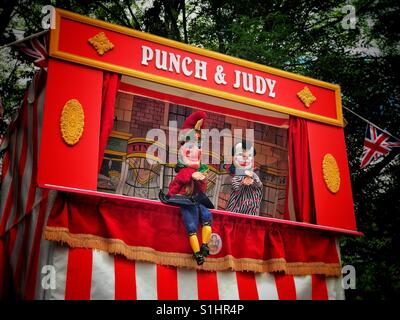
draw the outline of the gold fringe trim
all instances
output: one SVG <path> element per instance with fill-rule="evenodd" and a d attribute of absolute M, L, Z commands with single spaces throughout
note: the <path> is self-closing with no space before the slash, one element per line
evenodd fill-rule
<path fill-rule="evenodd" d="M 193 258 L 192 254 L 163 252 L 157 251 L 149 247 L 134 246 L 130 246 L 119 239 L 109 239 L 87 234 L 71 234 L 67 228 L 46 226 L 44 233 L 44 238 L 50 241 L 54 241 L 66 244 L 73 248 L 89 248 L 104 251 L 113 254 L 120 254 L 131 260 L 138 260 L 150 262 L 163 265 L 170 265 L 183 268 L 189 268 L 210 271 L 221 271 L 226 270 L 237 271 L 268 272 L 282 272 L 292 275 L 299 275 L 320 274 L 328 276 L 341 276 L 340 263 L 335 263 L 311 262 L 306 263 L 302 262 L 288 262 L 283 258 L 271 259 L 266 261 L 258 259 L 244 258 L 236 258 L 230 255 L 220 258 L 206 258 L 205 262 L 202 266 L 198 266 Z"/>

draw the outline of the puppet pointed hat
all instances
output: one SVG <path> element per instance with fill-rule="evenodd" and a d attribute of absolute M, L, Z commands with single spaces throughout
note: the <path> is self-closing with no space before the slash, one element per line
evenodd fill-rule
<path fill-rule="evenodd" d="M 204 126 L 204 122 L 206 115 L 207 114 L 203 111 L 197 111 L 193 113 L 183 122 L 182 129 L 190 129 L 201 130 Z"/>
<path fill-rule="evenodd" d="M 203 130 L 206 116 L 206 114 L 204 111 L 196 111 L 186 118 L 186 120 L 184 121 L 179 139 L 181 141 L 186 141 L 188 137 L 194 136 L 195 131 L 196 132 L 200 134 L 201 128 Z"/>

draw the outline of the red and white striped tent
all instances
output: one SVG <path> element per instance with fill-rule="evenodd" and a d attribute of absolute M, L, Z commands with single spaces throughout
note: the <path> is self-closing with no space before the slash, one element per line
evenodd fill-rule
<path fill-rule="evenodd" d="M 11 295 L 26 299 L 261 299 L 265 300 L 286 299 L 344 299 L 344 294 L 340 278 L 317 275 L 294 276 L 281 274 L 225 271 L 199 271 L 162 265 L 140 261 L 130 261 L 121 256 L 91 249 L 77 248 L 69 248 L 44 239 L 42 234 L 58 192 L 36 188 L 36 171 L 38 159 L 38 148 L 42 139 L 41 128 L 46 81 L 46 72 L 43 68 L 34 78 L 26 93 L 17 118 L 12 124 L 8 135 L 2 147 L 6 150 L 2 175 L 0 228 L 1 232 L 1 258 L 0 271 L 3 296 Z M 55 278 L 55 286 L 49 279 L 53 274 Z"/>
<path fill-rule="evenodd" d="M 181 246 L 174 252 L 162 250 L 182 241 L 176 237 L 168 243 L 157 247 L 151 245 L 166 241 L 170 229 L 178 226 L 176 210 L 155 201 L 112 195 L 108 197 L 108 205 L 98 223 L 104 234 L 95 234 L 97 230 L 92 228 L 97 216 L 96 202 L 90 208 L 90 200 L 79 208 L 68 208 L 59 206 L 66 199 L 79 204 L 79 198 L 68 198 L 68 189 L 47 187 L 52 183 L 45 180 L 46 189 L 38 187 L 38 167 L 42 180 L 49 179 L 64 167 L 53 164 L 63 158 L 62 154 L 52 155 L 54 144 L 62 145 L 58 150 L 67 147 L 49 134 L 42 134 L 42 130 L 59 134 L 59 122 L 53 120 L 51 131 L 48 123 L 60 114 L 60 106 L 66 97 L 81 95 L 87 101 L 89 115 L 84 130 L 97 130 L 91 137 L 74 149 L 75 165 L 59 175 L 66 181 L 73 169 L 79 168 L 81 154 L 77 150 L 91 156 L 91 162 L 85 161 L 86 170 L 91 171 L 89 194 L 101 199 L 105 194 L 98 193 L 93 185 L 98 173 L 96 161 L 101 160 L 109 133 L 103 135 L 102 128 L 112 125 L 115 95 L 108 92 L 110 83 L 114 83 L 116 92 L 118 81 L 113 82 L 121 68 L 110 69 L 98 55 L 87 43 L 87 34 L 114 30 L 114 41 L 121 41 L 119 52 L 125 52 L 125 45 L 131 45 L 131 31 L 57 9 L 58 27 L 52 41 L 58 51 L 58 39 L 75 42 L 73 30 L 83 29 L 80 40 L 82 45 L 66 46 L 67 49 L 81 50 L 82 59 L 68 60 L 73 54 L 62 54 L 53 50 L 53 55 L 48 60 L 44 50 L 45 45 L 39 45 L 40 55 L 32 54 L 32 46 L 27 47 L 41 69 L 35 75 L 26 92 L 17 117 L 10 125 L 8 134 L 1 145 L 4 156 L 1 179 L 0 206 L 0 297 L 28 299 L 209 299 L 233 300 L 240 299 L 270 300 L 283 299 L 315 300 L 324 299 L 345 299 L 340 274 L 340 255 L 336 237 L 340 233 L 356 234 L 350 183 L 342 128 L 296 118 L 285 114 L 283 121 L 297 124 L 304 135 L 298 134 L 296 138 L 312 137 L 313 153 L 315 157 L 331 152 L 336 153 L 342 172 L 341 180 L 342 192 L 336 197 L 326 189 L 320 170 L 312 172 L 323 196 L 318 195 L 320 225 L 311 224 L 309 219 L 298 222 L 246 217 L 231 213 L 218 212 L 213 222 L 225 236 L 225 253 L 206 259 L 205 265 L 211 266 L 198 268 L 187 250 Z M 146 247 L 125 230 L 125 225 L 113 215 L 117 203 L 112 200 L 125 201 L 117 210 L 124 211 L 125 223 L 131 219 L 147 219 L 145 230 L 139 226 L 131 233 L 156 234 L 150 227 L 159 223 L 157 214 L 162 214 L 170 224 L 162 242 L 147 238 Z M 335 137 L 334 149 L 328 149 L 316 137 L 322 134 Z M 324 89 L 333 102 L 341 99 L 338 87 L 330 85 Z M 249 113 L 247 109 L 234 111 L 239 115 L 265 119 L 267 110 L 263 109 L 261 115 Z M 325 199 L 337 199 L 347 207 L 338 213 Z M 341 110 L 331 103 L 335 117 L 329 124 L 340 125 Z M 293 191 L 293 195 L 311 197 L 307 192 L 313 188 L 311 181 L 307 181 L 308 189 Z M 150 90 L 145 87 L 138 88 L 151 96 L 152 90 L 163 97 L 167 95 L 152 84 Z M 173 87 L 177 102 L 186 100 L 186 91 Z M 311 169 L 302 177 L 302 167 L 297 167 L 297 179 L 311 180 Z M 312 213 L 311 202 L 306 199 L 300 212 Z M 197 105 L 212 111 L 212 102 L 197 101 Z M 154 38 L 134 33 L 133 38 L 152 42 Z M 321 83 L 312 80 L 308 85 L 319 93 Z M 87 65 L 84 54 L 92 55 L 93 66 Z M 231 101 L 224 100 L 223 110 L 228 111 Z M 291 98 L 303 107 L 294 90 Z M 107 126 L 103 122 L 103 110 L 107 110 Z M 298 152 L 306 155 L 304 163 L 309 164 L 308 152 Z M 252 246 L 251 250 L 241 250 L 240 246 Z M 67 213 L 62 219 L 57 219 L 60 212 Z M 100 135 L 100 143 L 90 152 Z M 223 226 L 228 220 L 231 224 L 228 229 Z M 299 150 L 309 150 L 298 143 Z M 75 219 L 68 216 L 74 209 Z M 108 103 L 112 108 L 101 108 Z M 171 89 L 160 82 L 162 88 Z M 204 94 L 196 96 L 211 98 Z M 162 40 L 169 45 L 178 45 Z M 42 157 L 39 164 L 39 149 Z M 97 116 L 101 125 L 94 120 Z M 289 181 L 294 178 L 290 172 Z"/>

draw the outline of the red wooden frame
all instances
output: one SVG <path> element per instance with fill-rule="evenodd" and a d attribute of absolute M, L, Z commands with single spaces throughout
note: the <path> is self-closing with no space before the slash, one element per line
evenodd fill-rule
<path fill-rule="evenodd" d="M 71 187 L 78 186 L 84 189 L 97 190 L 98 160 L 101 105 L 103 71 L 61 61 L 49 59 L 46 93 L 38 167 L 38 184 L 51 183 L 63 185 Z M 71 99 L 77 99 L 81 104 L 84 111 L 84 130 L 80 141 L 74 146 L 67 145 L 61 137 L 60 122 L 61 113 L 65 104 Z"/>
<path fill-rule="evenodd" d="M 348 234 L 359 234 L 356 229 L 350 179 L 343 132 L 340 96 L 340 88 L 335 85 L 259 65 L 253 63 L 204 50 L 77 15 L 61 10 L 57 10 L 56 29 L 52 30 L 48 76 L 38 171 L 38 182 L 41 187 L 55 186 L 97 192 L 98 157 L 103 70 L 107 70 L 168 86 L 216 97 L 244 104 L 248 104 L 250 108 L 271 110 L 314 120 L 319 122 L 308 121 L 309 146 L 317 221 L 319 229 L 347 230 Z M 167 49 L 173 53 L 207 61 L 210 68 L 207 72 L 215 69 L 218 64 L 223 65 L 226 72 L 230 74 L 227 79 L 232 84 L 232 75 L 236 69 L 279 80 L 281 85 L 277 91 L 278 98 L 272 103 L 268 97 L 254 99 L 249 92 L 226 90 L 212 82 L 211 74 L 208 75 L 210 82 L 192 78 L 186 81 L 182 74 L 169 74 L 152 66 L 140 65 L 140 48 L 143 44 L 155 49 Z M 122 83 L 119 90 L 228 115 L 277 126 L 286 126 L 287 119 L 278 119 L 240 110 L 227 108 Z M 83 135 L 79 143 L 72 147 L 68 146 L 61 138 L 59 120 L 63 106 L 69 99 L 76 99 L 81 102 L 85 113 L 85 125 Z M 334 194 L 327 190 L 322 173 L 322 157 L 328 153 L 332 154 L 338 163 L 341 179 L 340 190 Z M 100 56 L 93 47 L 89 45 L 88 39 L 103 31 L 114 44 L 114 49 Z M 297 92 L 307 85 L 318 99 L 307 109 L 297 97 Z"/>

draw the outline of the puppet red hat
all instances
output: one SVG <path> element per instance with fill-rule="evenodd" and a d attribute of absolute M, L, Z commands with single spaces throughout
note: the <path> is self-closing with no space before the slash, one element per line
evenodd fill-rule
<path fill-rule="evenodd" d="M 199 138 L 200 136 L 201 129 L 205 126 L 204 125 L 206 114 L 204 111 L 196 111 L 189 116 L 187 117 L 182 126 L 181 133 L 180 131 L 179 141 L 183 142 L 187 141 L 188 137 L 190 140 L 195 139 L 195 133 L 197 133 Z"/>
<path fill-rule="evenodd" d="M 197 111 L 193 113 L 183 122 L 182 129 L 192 129 L 201 130 L 204 126 L 204 121 L 206 117 L 206 113 L 203 111 Z"/>

